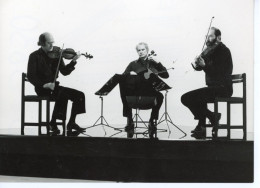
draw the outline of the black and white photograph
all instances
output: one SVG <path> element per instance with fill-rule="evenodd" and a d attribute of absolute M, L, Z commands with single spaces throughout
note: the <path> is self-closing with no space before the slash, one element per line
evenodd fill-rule
<path fill-rule="evenodd" d="M 131 183 L 154 186 L 158 183 L 167 183 L 172 186 L 179 184 L 192 183 L 213 183 L 209 186 L 221 186 L 217 183 L 239 183 L 238 186 L 255 186 L 257 173 L 255 163 L 257 131 L 255 120 L 259 111 L 255 101 L 257 89 L 253 87 L 258 82 L 255 78 L 258 65 L 256 61 L 256 24 L 260 21 L 256 17 L 259 0 L 94 0 L 21 0 L 0 0 L 0 115 L 0 187 L 6 183 L 82 183 L 89 185 L 100 183 L 113 186 L 109 183 L 121 183 L 127 187 Z"/>

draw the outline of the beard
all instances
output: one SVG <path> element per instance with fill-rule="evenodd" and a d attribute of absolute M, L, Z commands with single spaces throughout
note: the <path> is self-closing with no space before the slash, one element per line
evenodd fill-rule
<path fill-rule="evenodd" d="M 216 38 L 211 41 L 207 40 L 206 44 L 208 48 L 209 47 L 212 46 L 216 43 L 217 39 Z"/>

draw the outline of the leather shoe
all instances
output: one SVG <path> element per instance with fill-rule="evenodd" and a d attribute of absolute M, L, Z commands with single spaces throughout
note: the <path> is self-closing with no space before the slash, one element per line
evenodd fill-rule
<path fill-rule="evenodd" d="M 67 131 L 72 131 L 72 129 L 76 130 L 77 131 L 82 131 L 86 130 L 86 128 L 82 128 L 74 122 L 72 123 L 68 123 L 67 126 Z"/>
<path fill-rule="evenodd" d="M 198 125 L 197 125 L 195 129 L 191 131 L 191 133 L 196 134 L 203 134 L 204 135 L 205 134 L 206 136 L 206 128 L 202 126 Z"/>
<path fill-rule="evenodd" d="M 192 136 L 190 137 L 194 137 L 196 139 L 205 139 L 206 138 L 206 134 L 202 133 L 194 133 L 190 135 Z"/>

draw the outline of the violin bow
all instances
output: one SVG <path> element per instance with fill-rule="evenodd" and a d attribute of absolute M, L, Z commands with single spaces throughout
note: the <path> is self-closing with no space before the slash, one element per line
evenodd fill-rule
<path fill-rule="evenodd" d="M 202 50 L 202 52 L 204 48 L 206 43 L 209 32 L 209 31 L 211 27 L 212 22 L 214 18 L 214 15 L 211 19 L 210 23 L 206 37 L 203 45 Z"/>
<path fill-rule="evenodd" d="M 63 44 L 60 55 L 58 64 L 55 75 L 54 80 L 53 84 L 54 83 L 55 83 L 58 75 L 60 63 L 61 63 L 61 60 L 64 47 L 64 44 Z"/>

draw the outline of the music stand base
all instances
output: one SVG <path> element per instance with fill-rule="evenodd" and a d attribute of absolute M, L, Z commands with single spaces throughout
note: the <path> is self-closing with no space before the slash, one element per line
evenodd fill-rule
<path fill-rule="evenodd" d="M 103 115 L 103 96 L 100 95 L 99 97 L 101 100 L 101 114 L 100 116 L 93 125 L 86 128 L 87 129 L 93 128 L 98 126 L 102 126 L 103 129 L 105 134 L 104 136 L 106 136 L 106 133 L 107 135 L 105 128 L 103 127 L 108 127 L 113 129 L 119 131 L 118 129 L 109 125 L 106 120 L 104 116 Z M 114 135 L 116 134 L 114 134 L 109 137 L 112 137 Z M 100 123 L 98 123 L 99 121 L 100 119 Z"/>

